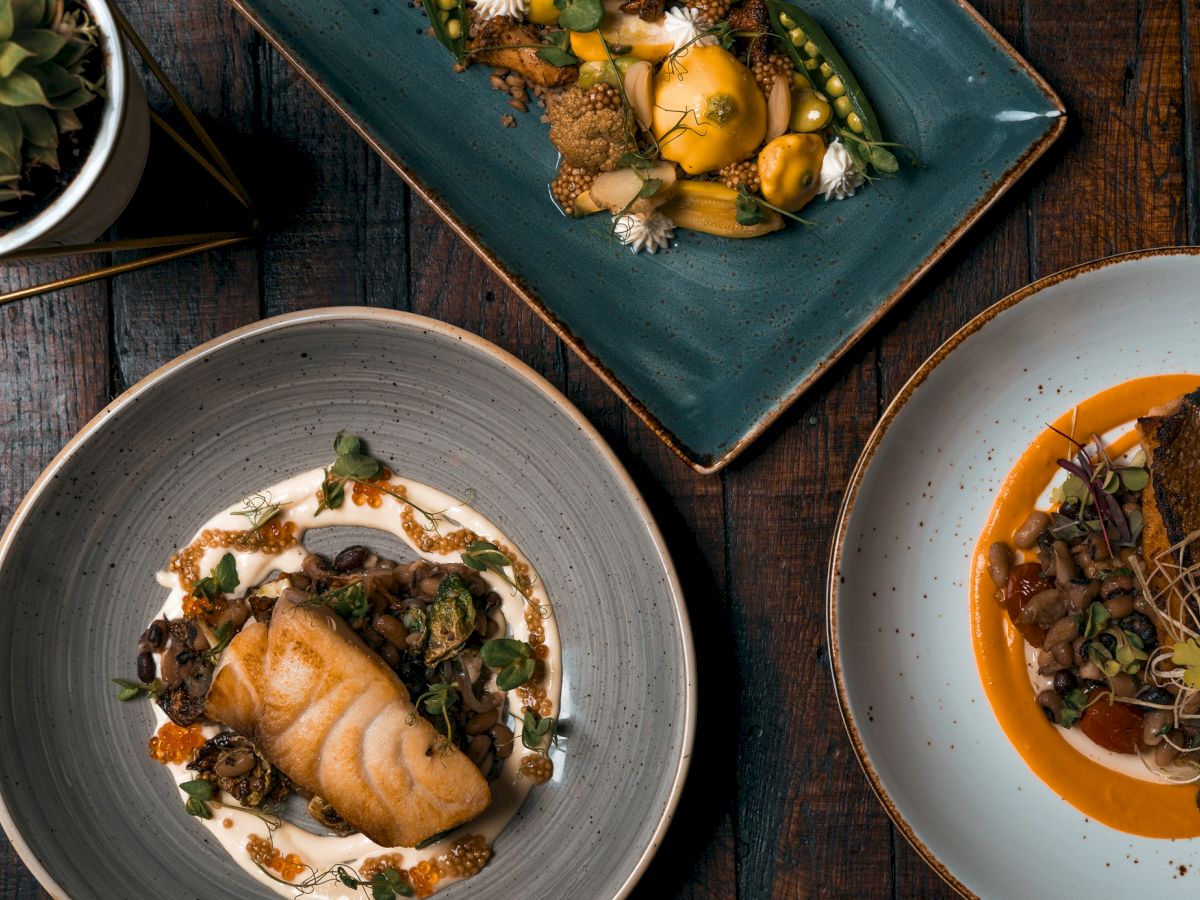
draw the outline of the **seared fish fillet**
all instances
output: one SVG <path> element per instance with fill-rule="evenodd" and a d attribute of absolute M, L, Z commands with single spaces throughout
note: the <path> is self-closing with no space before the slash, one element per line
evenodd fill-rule
<path fill-rule="evenodd" d="M 1153 568 L 1155 559 L 1189 535 L 1200 529 L 1200 389 L 1173 402 L 1152 410 L 1137 421 L 1150 475 L 1149 485 L 1143 493 L 1143 555 L 1149 567 Z"/>
<path fill-rule="evenodd" d="M 477 767 L 457 748 L 443 749 L 439 732 L 416 712 L 407 690 L 391 669 L 336 615 L 323 606 L 304 605 L 304 594 L 289 588 L 276 603 L 269 625 L 254 624 L 237 635 L 226 650 L 206 700 L 206 715 L 253 740 L 266 756 L 300 787 L 325 799 L 345 820 L 382 846 L 411 846 L 478 816 L 491 802 L 489 786 Z"/>

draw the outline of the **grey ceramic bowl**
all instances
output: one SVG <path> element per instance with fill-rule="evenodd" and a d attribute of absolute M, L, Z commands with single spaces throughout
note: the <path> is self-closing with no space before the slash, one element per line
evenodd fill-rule
<path fill-rule="evenodd" d="M 279 478 L 329 461 L 332 436 L 343 427 L 360 434 L 401 473 L 460 496 L 474 489 L 476 506 L 533 558 L 554 603 L 564 648 L 563 746 L 554 781 L 537 790 L 496 843 L 494 859 L 484 872 L 438 896 L 609 897 L 627 894 L 662 838 L 682 785 L 693 736 L 695 688 L 690 630 L 673 569 L 656 527 L 634 486 L 593 428 L 555 389 L 517 360 L 474 335 L 415 315 L 362 309 L 296 313 L 241 329 L 181 357 L 122 395 L 73 439 L 35 484 L 0 542 L 0 644 L 0 821 L 34 874 L 54 895 L 235 898 L 273 896 L 240 869 L 181 808 L 167 772 L 146 755 L 152 716 L 148 704 L 116 702 L 111 676 L 130 677 L 138 634 L 164 598 L 151 576 L 212 512 Z"/>

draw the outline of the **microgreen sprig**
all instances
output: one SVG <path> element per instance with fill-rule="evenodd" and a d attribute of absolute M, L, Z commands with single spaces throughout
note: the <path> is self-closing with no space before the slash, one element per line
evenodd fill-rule
<path fill-rule="evenodd" d="M 275 502 L 269 491 L 252 495 L 242 500 L 243 509 L 232 513 L 234 515 L 243 516 L 249 521 L 251 534 L 259 532 L 267 523 L 279 515 L 285 503 Z"/>
<path fill-rule="evenodd" d="M 743 183 L 739 183 L 737 191 L 736 210 L 735 218 L 739 225 L 748 226 L 759 224 L 765 219 L 763 208 L 769 209 L 806 226 L 816 225 L 813 221 L 804 219 L 796 215 L 751 194 L 747 186 Z"/>
<path fill-rule="evenodd" d="M 240 582 L 236 567 L 236 561 L 232 553 L 225 553 L 209 576 L 197 582 L 193 590 L 193 595 L 212 601 L 217 599 L 225 594 L 232 593 L 238 586 Z"/>
<path fill-rule="evenodd" d="M 110 680 L 120 688 L 116 698 L 121 701 L 127 701 L 142 697 L 152 699 L 158 696 L 164 687 L 161 680 L 156 678 L 149 684 L 136 681 L 115 678 Z"/>
<path fill-rule="evenodd" d="M 199 818 L 212 819 L 212 810 L 208 803 L 214 799 L 214 791 L 212 783 L 203 779 L 190 780 L 179 785 L 186 795 L 185 809 L 188 814 Z"/>
<path fill-rule="evenodd" d="M 428 685 L 427 690 L 416 699 L 414 706 L 423 707 L 426 712 L 434 716 L 441 716 L 445 727 L 444 738 L 448 749 L 450 739 L 453 733 L 453 725 L 450 715 L 450 708 L 457 698 L 457 687 L 452 684 L 440 682 Z M 410 726 L 415 720 L 415 712 L 409 715 L 408 722 Z"/>
<path fill-rule="evenodd" d="M 526 642 L 508 638 L 500 638 L 485 642 L 481 648 L 481 656 L 486 665 L 497 672 L 497 687 L 503 691 L 508 691 L 528 682 L 534 673 L 536 664 L 531 646 Z"/>
<path fill-rule="evenodd" d="M 335 882 L 355 891 L 362 889 L 368 891 L 371 900 L 394 900 L 398 897 L 413 897 L 413 890 L 401 872 L 391 867 L 379 871 L 370 880 L 362 879 L 354 868 L 340 864 L 318 872 L 310 866 L 306 867 L 313 873 L 300 882 L 289 881 L 278 876 L 255 859 L 256 864 L 265 876 L 294 890 L 297 896 L 310 896 L 321 886 Z"/>
<path fill-rule="evenodd" d="M 545 754 L 548 746 L 557 745 L 557 720 L 551 717 L 541 717 L 531 709 L 526 711 L 522 724 L 522 742 L 527 749 Z"/>

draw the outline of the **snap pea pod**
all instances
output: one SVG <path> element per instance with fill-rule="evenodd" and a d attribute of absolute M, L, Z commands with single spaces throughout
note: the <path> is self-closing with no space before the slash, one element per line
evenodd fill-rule
<path fill-rule="evenodd" d="M 448 50 L 458 63 L 462 63 L 467 57 L 467 13 L 465 0 L 421 0 L 435 38 Z"/>
<path fill-rule="evenodd" d="M 822 28 L 803 9 L 782 0 L 766 0 L 773 29 L 787 50 L 796 68 L 806 75 L 814 87 L 829 98 L 839 121 L 851 134 L 859 136 L 864 141 L 846 141 L 847 149 L 858 159 L 883 172 L 895 172 L 898 166 L 894 155 L 882 147 L 872 146 L 884 140 L 877 116 L 855 75 Z"/>

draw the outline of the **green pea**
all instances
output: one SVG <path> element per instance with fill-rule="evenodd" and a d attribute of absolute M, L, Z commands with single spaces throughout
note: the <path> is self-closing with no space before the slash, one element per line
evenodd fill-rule
<path fill-rule="evenodd" d="M 457 0 L 437 0 L 437 5 L 439 9 L 448 11 L 455 9 L 458 5 Z"/>
<path fill-rule="evenodd" d="M 449 18 L 449 11 L 442 9 L 438 11 L 438 16 L 439 20 L 443 23 L 447 22 Z"/>
<path fill-rule="evenodd" d="M 456 40 L 462 36 L 462 22 L 458 19 L 453 19 L 446 23 L 446 30 L 447 36 L 451 39 Z"/>
<path fill-rule="evenodd" d="M 884 140 L 877 118 L 864 91 L 848 65 L 819 24 L 800 7 L 789 0 L 773 0 L 769 5 L 772 28 L 781 39 L 796 69 L 808 74 L 812 84 L 821 90 L 832 102 L 840 121 L 849 129 L 864 136 L 869 142 L 879 142 Z M 806 39 L 802 46 L 796 39 L 799 30 Z"/>
<path fill-rule="evenodd" d="M 788 33 L 789 38 L 794 46 L 802 46 L 807 41 L 807 37 L 801 28 L 793 28 Z"/>

